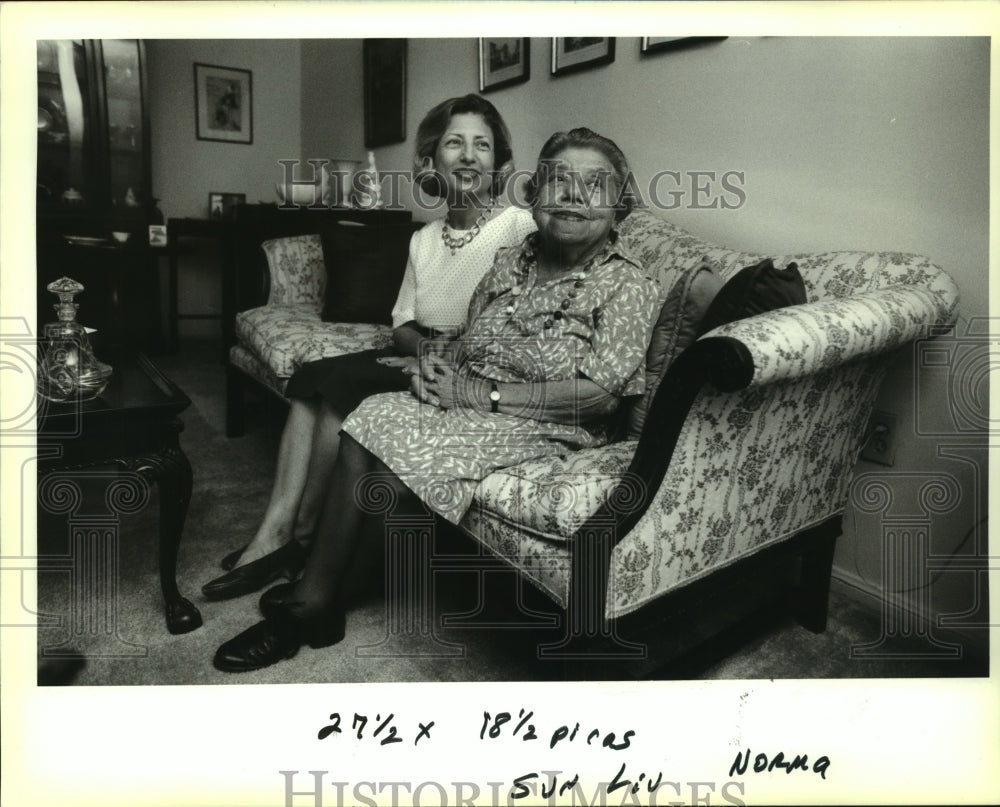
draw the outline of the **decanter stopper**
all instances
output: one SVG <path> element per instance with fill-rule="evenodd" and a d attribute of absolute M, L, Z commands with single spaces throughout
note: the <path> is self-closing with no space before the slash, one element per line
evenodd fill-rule
<path fill-rule="evenodd" d="M 91 400 L 104 390 L 113 371 L 112 367 L 99 361 L 93 353 L 86 331 L 76 320 L 78 305 L 73 298 L 85 289 L 83 285 L 67 276 L 47 285 L 47 290 L 57 295 L 58 301 L 54 306 L 58 320 L 44 326 L 44 354 L 40 362 L 37 383 L 38 392 L 46 399 L 57 402 Z"/>

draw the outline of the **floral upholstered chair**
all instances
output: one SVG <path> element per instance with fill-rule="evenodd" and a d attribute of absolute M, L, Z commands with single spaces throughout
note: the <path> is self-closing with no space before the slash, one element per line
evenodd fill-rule
<path fill-rule="evenodd" d="M 639 651 L 617 638 L 618 620 L 666 598 L 675 603 L 694 591 L 710 601 L 718 589 L 736 585 L 789 552 L 802 560 L 802 584 L 792 603 L 802 623 L 816 631 L 824 628 L 833 551 L 854 467 L 886 368 L 898 349 L 953 325 L 958 297 L 953 279 L 922 257 L 892 252 L 840 252 L 767 256 L 730 250 L 706 242 L 641 210 L 624 220 L 620 231 L 630 250 L 658 275 L 666 296 L 708 263 L 725 279 L 769 256 L 777 266 L 797 263 L 806 287 L 807 302 L 733 322 L 701 336 L 671 363 L 647 356 L 647 384 L 652 393 L 639 428 L 611 446 L 526 463 L 485 478 L 462 528 L 568 611 L 565 639 L 541 650 L 555 656 L 606 645 L 609 653 Z"/>
<path fill-rule="evenodd" d="M 261 245 L 267 258 L 269 270 L 269 293 L 266 304 L 235 314 L 236 345 L 230 350 L 230 363 L 257 380 L 278 395 L 282 395 L 289 379 L 301 364 L 320 358 L 388 346 L 391 342 L 391 326 L 377 323 L 342 323 L 322 322 L 320 314 L 324 304 L 327 276 L 321 237 L 315 234 L 270 239 Z"/>

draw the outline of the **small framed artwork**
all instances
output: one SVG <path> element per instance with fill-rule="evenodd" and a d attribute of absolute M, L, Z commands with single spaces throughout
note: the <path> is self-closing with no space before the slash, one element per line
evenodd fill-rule
<path fill-rule="evenodd" d="M 406 39 L 363 39 L 364 126 L 365 146 L 369 148 L 405 141 L 406 71 Z"/>
<path fill-rule="evenodd" d="M 520 38 L 482 38 L 478 39 L 479 65 L 479 92 L 484 93 L 526 82 L 530 76 L 530 39 L 526 37 Z"/>
<path fill-rule="evenodd" d="M 149 245 L 153 247 L 166 247 L 168 243 L 167 229 L 166 225 L 157 225 L 148 225 L 149 239 Z"/>
<path fill-rule="evenodd" d="M 246 195 L 241 193 L 209 192 L 209 219 L 228 219 L 232 217 L 235 206 L 246 202 Z"/>
<path fill-rule="evenodd" d="M 196 113 L 196 133 L 197 139 L 242 144 L 253 144 L 252 74 L 250 70 L 195 63 L 194 68 Z"/>
<path fill-rule="evenodd" d="M 645 55 L 667 51 L 676 50 L 723 40 L 728 37 L 641 37 L 640 42 L 640 54 Z"/>
<path fill-rule="evenodd" d="M 567 37 L 552 39 L 551 56 L 551 74 L 557 76 L 610 63 L 615 59 L 615 37 Z"/>

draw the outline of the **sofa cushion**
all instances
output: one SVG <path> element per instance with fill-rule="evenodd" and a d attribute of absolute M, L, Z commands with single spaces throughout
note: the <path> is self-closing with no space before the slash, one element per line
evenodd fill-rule
<path fill-rule="evenodd" d="M 646 356 L 646 386 L 642 395 L 628 401 L 623 409 L 625 436 L 629 439 L 638 439 L 641 434 L 649 407 L 667 370 L 676 357 L 696 339 L 699 326 L 715 296 L 723 286 L 722 278 L 709 263 L 703 263 L 692 271 L 680 275 L 666 292 L 659 316 L 654 326 Z"/>
<path fill-rule="evenodd" d="M 235 325 L 237 342 L 260 360 L 278 378 L 289 378 L 302 363 L 321 358 L 389 346 L 391 342 L 391 328 L 385 325 L 366 323 L 323 323 L 314 305 L 307 302 L 293 305 L 268 305 L 241 312 L 236 316 Z"/>
<path fill-rule="evenodd" d="M 804 283 L 796 263 L 791 263 L 783 270 L 776 268 L 771 258 L 737 272 L 718 293 L 705 313 L 698 330 L 699 336 L 727 323 L 787 306 L 805 304 L 807 300 Z"/>
<path fill-rule="evenodd" d="M 399 292 L 408 256 L 408 248 L 412 227 L 408 225 L 362 226 L 342 222 L 324 235 L 322 240 L 329 276 L 322 319 L 327 322 L 392 324 L 391 312 Z"/>
<path fill-rule="evenodd" d="M 327 281 L 327 274 L 323 257 L 323 247 L 318 235 L 303 235 L 266 240 L 261 245 L 267 258 L 270 278 L 269 304 L 282 305 L 310 303 L 315 311 L 320 309 Z"/>
<path fill-rule="evenodd" d="M 482 480 L 476 493 L 473 508 L 547 540 L 566 541 L 603 504 L 608 494 L 622 479 L 637 445 L 636 441 L 622 441 L 595 448 L 576 451 L 541 458 L 496 471 Z"/>

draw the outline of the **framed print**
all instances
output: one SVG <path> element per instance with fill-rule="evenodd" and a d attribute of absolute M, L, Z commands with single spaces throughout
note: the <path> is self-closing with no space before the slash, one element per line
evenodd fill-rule
<path fill-rule="evenodd" d="M 641 37 L 640 42 L 640 54 L 645 55 L 684 48 L 723 40 L 728 37 Z"/>
<path fill-rule="evenodd" d="M 566 37 L 552 39 L 551 60 L 551 74 L 557 76 L 614 62 L 615 53 L 615 37 Z"/>
<path fill-rule="evenodd" d="M 406 73 L 406 39 L 364 39 L 363 47 L 364 114 L 365 144 L 368 148 L 403 142 L 405 137 Z"/>
<path fill-rule="evenodd" d="M 227 219 L 231 217 L 235 205 L 246 203 L 246 195 L 241 193 L 209 192 L 209 219 Z"/>
<path fill-rule="evenodd" d="M 214 65 L 194 63 L 196 107 L 196 131 L 198 139 L 251 145 L 253 140 L 252 117 L 252 71 Z"/>
<path fill-rule="evenodd" d="M 484 93 L 525 82 L 530 78 L 530 38 L 480 38 L 478 42 L 479 64 L 479 90 Z"/>

